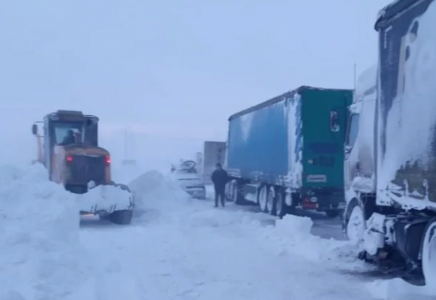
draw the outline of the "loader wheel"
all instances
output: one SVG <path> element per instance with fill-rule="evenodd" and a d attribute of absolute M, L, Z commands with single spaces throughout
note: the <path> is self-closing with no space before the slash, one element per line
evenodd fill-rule
<path fill-rule="evenodd" d="M 106 215 L 108 214 L 104 215 L 99 215 L 99 219 L 103 221 L 109 221 L 110 219 L 110 215 Z"/>
<path fill-rule="evenodd" d="M 133 211 L 131 210 L 119 210 L 121 211 L 116 211 L 112 213 L 109 217 L 110 221 L 113 223 L 121 225 L 126 225 L 130 224 L 133 216 Z"/>

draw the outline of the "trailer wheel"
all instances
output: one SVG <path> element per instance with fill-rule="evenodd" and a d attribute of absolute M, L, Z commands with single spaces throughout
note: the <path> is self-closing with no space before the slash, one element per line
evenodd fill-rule
<path fill-rule="evenodd" d="M 285 195 L 283 191 L 279 190 L 277 191 L 276 200 L 275 211 L 277 216 L 281 218 L 285 216 L 287 213 L 287 206 L 285 202 Z"/>
<path fill-rule="evenodd" d="M 267 206 L 268 188 L 266 185 L 263 185 L 260 189 L 258 193 L 258 201 L 260 208 L 262 212 L 266 212 L 267 209 L 266 205 Z"/>
<path fill-rule="evenodd" d="M 233 199 L 232 195 L 233 187 L 233 183 L 231 182 L 229 183 L 227 183 L 225 187 L 225 196 L 227 200 L 232 201 Z"/>
<path fill-rule="evenodd" d="M 231 193 L 232 197 L 232 201 L 236 204 L 242 204 L 240 192 L 239 194 L 239 188 L 237 182 L 233 182 L 232 185 L 232 189 Z"/>
<path fill-rule="evenodd" d="M 274 187 L 270 187 L 268 190 L 267 198 L 266 203 L 266 212 L 272 215 L 275 215 L 275 201 L 276 195 Z"/>
<path fill-rule="evenodd" d="M 233 201 L 234 199 L 233 200 L 234 185 L 235 185 L 234 181 L 231 182 L 226 185 L 225 191 L 225 195 L 228 200 Z"/>
<path fill-rule="evenodd" d="M 429 222 L 426 229 L 422 245 L 422 266 L 426 284 L 426 287 L 431 290 L 431 293 L 436 295 L 436 219 L 434 219 Z"/>

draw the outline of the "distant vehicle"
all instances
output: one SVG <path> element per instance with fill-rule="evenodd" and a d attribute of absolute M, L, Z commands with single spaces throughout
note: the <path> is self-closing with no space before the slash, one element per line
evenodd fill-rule
<path fill-rule="evenodd" d="M 201 179 L 196 169 L 196 165 L 194 161 L 185 161 L 177 168 L 172 165 L 172 170 L 176 180 L 179 182 L 181 187 L 192 197 L 198 199 L 202 199 L 202 200 L 206 199 L 206 189 L 204 183 Z"/>
<path fill-rule="evenodd" d="M 228 145 L 226 159 L 226 167 L 231 180 L 227 187 L 227 197 L 237 203 L 247 200 L 259 204 L 261 210 L 269 214 L 281 216 L 293 212 L 296 207 L 324 212 L 330 217 L 337 217 L 341 212 L 345 204 L 343 172 L 344 156 L 344 143 L 348 114 L 347 107 L 352 102 L 352 90 L 326 89 L 304 86 L 230 116 L 229 123 Z"/>
<path fill-rule="evenodd" d="M 354 102 L 350 109 L 351 114 L 346 142 L 345 183 L 347 199 L 347 204 L 344 215 L 344 228 L 350 240 L 361 246 L 360 257 L 383 267 L 384 272 L 388 271 L 414 284 L 428 286 L 436 296 L 436 113 L 436 72 L 434 22 L 436 15 L 436 0 L 397 0 L 381 11 L 375 27 L 379 35 L 379 61 L 377 67 L 362 74 L 357 87 Z"/>
<path fill-rule="evenodd" d="M 116 203 L 107 202 L 103 204 L 92 201 L 87 202 L 85 207 L 81 214 L 94 214 L 118 224 L 130 224 L 132 219 L 134 200 L 128 186 L 114 183 L 111 178 L 111 160 L 110 153 L 105 149 L 98 146 L 98 120 L 97 116 L 85 115 L 79 111 L 72 111 L 60 110 L 44 116 L 44 121 L 33 124 L 32 133 L 37 138 L 38 148 L 38 162 L 42 163 L 48 171 L 50 180 L 64 186 L 70 193 L 85 194 L 93 187 L 100 185 L 109 185 L 117 187 L 127 192 L 122 194 L 122 199 L 116 199 Z M 38 123 L 43 123 L 43 131 L 39 132 Z"/>

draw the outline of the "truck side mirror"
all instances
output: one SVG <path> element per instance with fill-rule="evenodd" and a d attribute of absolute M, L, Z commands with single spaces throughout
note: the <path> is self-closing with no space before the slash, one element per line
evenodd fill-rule
<path fill-rule="evenodd" d="M 32 134 L 34 135 L 38 135 L 38 128 L 36 124 L 33 124 L 32 127 Z"/>
<path fill-rule="evenodd" d="M 336 111 L 331 111 L 330 114 L 330 128 L 332 132 L 338 132 L 340 130 L 339 119 L 338 112 Z"/>

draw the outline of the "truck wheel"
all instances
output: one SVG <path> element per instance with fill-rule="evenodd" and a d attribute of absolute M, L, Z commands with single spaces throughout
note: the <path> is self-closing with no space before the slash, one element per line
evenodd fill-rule
<path fill-rule="evenodd" d="M 258 201 L 260 208 L 262 212 L 266 212 L 267 206 L 266 208 L 267 204 L 268 192 L 268 187 L 265 185 L 261 187 L 258 194 Z"/>
<path fill-rule="evenodd" d="M 239 195 L 239 190 L 238 185 L 235 181 L 234 183 L 232 183 L 231 191 L 232 201 L 236 204 L 242 204 L 241 197 L 240 193 Z"/>
<path fill-rule="evenodd" d="M 225 190 L 225 195 L 227 199 L 227 200 L 232 201 L 233 201 L 233 194 L 234 184 L 235 183 L 231 182 L 227 184 Z"/>
<path fill-rule="evenodd" d="M 426 287 L 431 290 L 431 293 L 436 295 L 436 219 L 432 219 L 429 223 L 426 228 L 422 245 L 422 266 L 426 284 Z"/>
<path fill-rule="evenodd" d="M 277 216 L 281 218 L 285 216 L 287 213 L 287 206 L 285 202 L 285 196 L 283 192 L 279 190 L 277 191 L 276 200 L 275 211 Z"/>
<path fill-rule="evenodd" d="M 268 190 L 266 205 L 266 212 L 272 215 L 275 215 L 275 191 L 274 187 L 270 187 Z"/>
<path fill-rule="evenodd" d="M 133 211 L 131 210 L 119 210 L 121 211 L 116 211 L 111 214 L 110 215 L 109 217 L 111 222 L 117 224 L 122 225 L 126 225 L 130 224 L 133 216 Z"/>
<path fill-rule="evenodd" d="M 364 232 L 366 228 L 366 223 L 363 210 L 357 202 L 351 210 L 351 213 L 349 217 L 346 222 L 346 233 L 347 237 L 353 244 L 357 245 L 361 243 L 363 239 Z"/>

